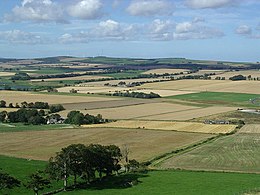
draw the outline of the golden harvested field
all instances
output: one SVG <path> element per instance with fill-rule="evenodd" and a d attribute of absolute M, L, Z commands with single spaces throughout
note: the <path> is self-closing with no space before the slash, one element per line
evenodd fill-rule
<path fill-rule="evenodd" d="M 7 103 L 20 103 L 24 101 L 30 102 L 34 102 L 38 101 L 47 102 L 50 104 L 59 104 L 70 103 L 89 102 L 93 102 L 111 100 L 111 97 L 98 97 L 82 96 L 64 95 L 44 94 L 27 92 L 9 91 L 0 91 L 0 99 L 4 99 Z M 113 100 L 119 100 L 120 98 L 115 97 L 117 98 L 113 98 Z"/>
<path fill-rule="evenodd" d="M 181 111 L 168 113 L 164 114 L 152 115 L 144 117 L 140 117 L 139 119 L 156 120 L 188 120 L 201 117 L 207 116 L 215 114 L 224 113 L 224 112 L 233 111 L 237 109 L 238 108 L 231 107 L 227 107 L 213 106 L 211 107 L 202 108 L 198 108 L 187 110 Z"/>
<path fill-rule="evenodd" d="M 242 75 L 248 77 L 250 75 L 253 77 L 251 78 L 255 78 L 260 77 L 260 70 L 251 70 L 247 71 L 236 71 L 224 72 L 223 74 L 215 75 L 210 76 L 214 79 L 216 79 L 214 78 L 218 76 L 222 77 L 225 77 L 227 79 L 236 75 Z"/>
<path fill-rule="evenodd" d="M 248 124 L 244 126 L 239 130 L 239 133 L 246 133 L 259 134 L 260 136 L 260 124 Z"/>
<path fill-rule="evenodd" d="M 236 125 L 213 125 L 201 123 L 189 122 L 179 122 L 159 121 L 154 121 L 134 120 L 121 120 L 119 121 L 103 124 L 87 125 L 83 126 L 86 127 L 90 127 L 88 128 L 99 127 L 122 128 L 139 129 L 163 130 L 168 131 L 181 131 L 186 132 L 205 133 L 213 133 L 211 134 L 227 133 L 233 131 L 236 127 Z"/>
<path fill-rule="evenodd" d="M 109 93 L 113 93 L 117 91 L 124 92 L 128 91 L 149 93 L 152 92 L 156 93 L 163 97 L 170 96 L 186 94 L 195 93 L 193 92 L 187 91 L 183 91 L 165 90 L 151 89 L 147 89 L 123 87 L 97 86 L 93 87 L 95 86 L 70 86 L 68 87 L 57 88 L 59 92 L 68 92 L 72 89 L 74 89 L 78 91 L 78 93 L 103 93 L 107 94 Z"/>
<path fill-rule="evenodd" d="M 187 69 L 153 69 L 149 70 L 141 74 L 156 74 L 161 75 L 166 73 L 173 74 L 182 72 L 186 72 L 190 70 Z"/>
<path fill-rule="evenodd" d="M 245 93 L 260 94 L 259 83 L 259 81 L 235 81 L 223 80 L 225 81 L 219 80 L 179 80 L 177 81 L 169 81 L 165 82 L 153 83 L 144 84 L 141 88 L 158 89 L 177 90 L 192 91 L 196 91 L 198 92 L 203 91 L 224 92 Z"/>
<path fill-rule="evenodd" d="M 142 130 L 113 129 L 111 128 L 83 128 L 81 129 L 74 129 L 54 130 L 42 131 L 22 132 L 0 133 L 0 154 L 10 156 L 12 156 L 30 159 L 47 160 L 63 147 L 70 145 L 68 144 L 79 143 L 86 144 L 97 143 L 106 145 L 110 144 L 114 144 L 120 147 L 124 146 L 126 144 L 130 150 L 129 159 L 136 159 L 142 161 L 151 159 L 161 154 L 189 145 L 190 145 L 198 142 L 213 136 L 210 134 L 190 133 L 180 132 L 164 131 Z"/>
<path fill-rule="evenodd" d="M 62 78 L 54 78 L 44 79 L 44 81 L 53 81 L 68 80 L 91 80 L 105 78 L 110 78 L 106 76 L 95 76 L 85 75 L 83 76 L 70 77 Z M 32 79 L 34 80 L 30 80 L 33 81 L 40 81 L 43 79 Z"/>
<path fill-rule="evenodd" d="M 7 76 L 12 76 L 16 73 L 12 72 L 0 72 L 0 77 Z"/>
<path fill-rule="evenodd" d="M 109 93 L 117 91 L 124 91 L 131 90 L 131 88 L 121 87 L 117 87 L 101 86 L 94 86 L 96 87 L 90 86 L 83 87 L 77 86 L 70 87 L 72 86 L 68 87 L 66 87 L 58 88 L 58 91 L 61 92 L 68 92 L 72 89 L 78 90 L 78 93 Z"/>
<path fill-rule="evenodd" d="M 132 91 L 147 93 L 153 92 L 154 93 L 158 94 L 162 97 L 172 96 L 179 95 L 187 94 L 196 93 L 194 92 L 188 91 L 172 90 L 167 90 L 151 89 L 136 89 L 138 90 L 132 89 Z"/>
<path fill-rule="evenodd" d="M 183 154 L 171 157 L 163 162 L 159 167 L 166 168 L 176 168 L 196 170 L 203 170 L 232 171 L 245 172 L 260 173 L 260 133 L 255 132 L 254 128 L 250 130 L 252 126 L 250 124 L 249 126 L 245 125 L 239 132 L 233 135 L 221 137 L 213 142 L 208 143 L 194 149 Z"/>
<path fill-rule="evenodd" d="M 143 117 L 146 116 L 163 114 L 164 113 L 175 112 L 179 111 L 192 109 L 197 107 L 167 103 L 146 103 L 148 104 L 134 105 L 121 107 L 113 108 L 96 109 L 90 110 L 80 110 L 84 113 L 88 113 L 94 115 L 100 114 L 104 117 L 102 118 L 113 119 L 131 119 L 139 117 Z M 59 113 L 63 116 L 66 116 L 69 111 L 70 110 L 65 110 Z"/>
<path fill-rule="evenodd" d="M 67 103 L 62 105 L 68 110 L 78 110 L 87 109 L 85 110 L 96 109 L 105 108 L 120 107 L 125 106 L 142 104 L 156 102 L 153 100 L 142 99 L 132 98 L 128 98 L 130 99 L 114 100 L 115 99 L 110 100 L 94 102 L 90 102 L 82 103 L 83 102 L 77 103 Z"/>

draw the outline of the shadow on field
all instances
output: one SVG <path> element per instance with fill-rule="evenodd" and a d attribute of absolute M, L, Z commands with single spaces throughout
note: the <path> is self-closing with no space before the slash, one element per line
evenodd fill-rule
<path fill-rule="evenodd" d="M 83 183 L 78 184 L 75 189 L 69 189 L 75 191 L 83 189 L 94 190 L 113 189 L 122 189 L 129 188 L 135 185 L 137 185 L 142 182 L 138 179 L 141 178 L 148 177 L 148 175 L 146 174 L 137 173 L 135 174 L 127 174 L 115 176 L 110 176 L 102 178 L 102 180 L 98 180 L 94 181 L 89 184 Z"/>

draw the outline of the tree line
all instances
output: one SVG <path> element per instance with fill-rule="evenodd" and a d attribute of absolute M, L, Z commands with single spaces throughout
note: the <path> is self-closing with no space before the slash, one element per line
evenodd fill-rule
<path fill-rule="evenodd" d="M 50 158 L 46 167 L 45 170 L 38 171 L 29 175 L 26 182 L 22 183 L 26 188 L 31 189 L 36 195 L 43 189 L 51 187 L 52 181 L 56 180 L 57 181 L 61 180 L 63 184 L 59 191 L 63 190 L 64 192 L 68 189 L 72 190 L 76 188 L 79 183 L 83 183 L 87 184 L 86 186 L 96 182 L 100 182 L 102 184 L 104 182 L 103 178 L 106 178 L 106 180 L 112 179 L 116 175 L 132 171 L 137 171 L 141 166 L 139 162 L 135 160 L 131 160 L 127 161 L 124 166 L 126 167 L 125 171 L 120 171 L 122 167 L 122 161 L 125 157 L 118 146 L 114 145 L 108 145 L 92 144 L 88 145 L 78 144 L 72 144 L 60 150 L 55 156 Z M 17 187 L 21 187 L 21 181 L 16 178 L 11 176 L 3 171 L 0 171 L 0 190 L 5 189 L 11 189 Z M 69 185 L 69 181 L 73 181 L 73 183 Z"/>
<path fill-rule="evenodd" d="M 117 96 L 130 97 L 137 98 L 150 99 L 154 98 L 158 98 L 162 97 L 158 94 L 152 92 L 148 93 L 140 92 L 132 92 L 126 91 L 128 92 L 117 92 L 110 94 L 107 95 Z"/>

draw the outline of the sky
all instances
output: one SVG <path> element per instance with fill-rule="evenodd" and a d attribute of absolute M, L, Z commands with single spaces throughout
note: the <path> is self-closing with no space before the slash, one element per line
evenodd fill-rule
<path fill-rule="evenodd" d="M 193 59 L 203 59 L 256 62 L 260 60 L 260 0 L 0 0 L 0 57 L 11 58 L 29 58 L 53 56 L 76 56 L 81 57 L 100 56 L 145 58 L 172 57 L 183 57 Z"/>

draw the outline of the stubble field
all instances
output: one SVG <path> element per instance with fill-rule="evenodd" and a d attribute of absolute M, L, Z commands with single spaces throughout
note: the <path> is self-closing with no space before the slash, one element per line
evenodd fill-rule
<path fill-rule="evenodd" d="M 160 166 L 163 168 L 177 168 L 197 170 L 206 170 L 229 171 L 247 172 L 256 173 L 260 173 L 260 138 L 259 125 L 245 125 L 238 133 L 233 135 L 220 138 L 215 141 L 199 147 L 191 151 L 184 154 L 173 157 L 163 162 Z"/>
<path fill-rule="evenodd" d="M 86 144 L 97 143 L 106 145 L 113 144 L 117 145 L 121 147 L 127 145 L 130 151 L 130 159 L 134 158 L 140 161 L 144 161 L 149 160 L 161 154 L 198 142 L 213 136 L 210 134 L 206 134 L 165 131 L 143 130 L 136 130 L 108 128 L 83 128 L 81 129 L 68 129 L 60 130 L 40 131 L 22 132 L 0 133 L 0 147 L 1 149 L 0 154 L 10 156 L 32 159 L 43 160 L 47 160 L 63 147 L 67 146 L 74 143 L 81 143 Z"/>
<path fill-rule="evenodd" d="M 149 129 L 153 130 L 174 131 L 191 132 L 200 133 L 210 133 L 214 134 L 223 133 L 228 133 L 232 131 L 236 128 L 236 125 L 220 125 L 208 124 L 192 122 L 180 122 L 160 121 L 156 121 L 134 120 L 120 120 L 118 121 L 109 123 L 92 125 L 87 125 L 83 126 L 86 127 L 90 128 L 97 127 L 122 128 L 137 129 Z"/>

